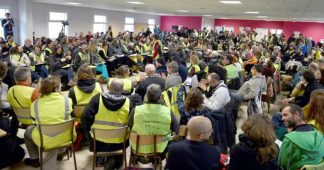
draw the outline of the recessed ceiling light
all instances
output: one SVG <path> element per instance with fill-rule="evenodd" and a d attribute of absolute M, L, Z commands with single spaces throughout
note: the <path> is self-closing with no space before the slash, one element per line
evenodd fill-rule
<path fill-rule="evenodd" d="M 81 3 L 73 2 L 65 2 L 66 4 L 71 5 L 81 5 Z"/>
<path fill-rule="evenodd" d="M 189 11 L 185 10 L 176 10 L 177 12 L 181 12 L 186 13 Z"/>
<path fill-rule="evenodd" d="M 220 1 L 220 3 L 229 4 L 241 4 L 241 1 Z"/>
<path fill-rule="evenodd" d="M 244 13 L 248 14 L 259 14 L 259 12 L 257 11 L 248 11 Z"/>
<path fill-rule="evenodd" d="M 268 16 L 256 16 L 259 18 L 268 18 Z"/>
<path fill-rule="evenodd" d="M 213 15 L 204 15 L 202 16 L 210 17 Z"/>
<path fill-rule="evenodd" d="M 143 2 L 133 1 L 128 1 L 127 3 L 131 4 L 140 5 L 145 4 Z"/>

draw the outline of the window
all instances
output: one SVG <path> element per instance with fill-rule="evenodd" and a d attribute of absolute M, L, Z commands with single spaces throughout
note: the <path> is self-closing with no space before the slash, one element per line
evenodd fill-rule
<path fill-rule="evenodd" d="M 48 37 L 51 38 L 56 38 L 60 35 L 59 34 L 63 29 L 63 25 L 61 21 L 67 21 L 67 13 L 54 12 L 50 12 L 49 15 L 49 32 Z M 65 31 L 64 29 L 65 35 L 68 35 L 68 26 L 65 26 Z"/>
<path fill-rule="evenodd" d="M 125 31 L 134 32 L 134 18 L 132 18 L 126 17 L 125 20 L 125 24 L 124 29 Z"/>
<path fill-rule="evenodd" d="M 0 21 L 5 18 L 5 14 L 8 13 L 9 13 L 9 9 L 0 9 Z M 4 34 L 3 29 L 1 25 L 0 32 L 0 37 L 6 38 L 4 36 Z"/>
<path fill-rule="evenodd" d="M 94 15 L 94 19 L 93 30 L 94 33 L 100 32 L 99 33 L 107 31 L 106 30 L 106 16 L 96 15 Z"/>
<path fill-rule="evenodd" d="M 148 24 L 151 31 L 153 32 L 155 25 L 155 20 L 153 19 L 148 19 Z"/>

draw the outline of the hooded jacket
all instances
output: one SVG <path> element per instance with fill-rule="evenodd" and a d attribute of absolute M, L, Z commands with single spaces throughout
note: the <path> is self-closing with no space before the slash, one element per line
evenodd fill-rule
<path fill-rule="evenodd" d="M 87 94 L 91 94 L 94 90 L 96 86 L 96 82 L 94 78 L 93 80 L 78 80 L 77 85 L 78 88 L 83 92 Z M 75 88 L 71 88 L 69 92 L 69 93 L 68 97 L 72 99 L 74 106 L 77 103 L 74 89 Z"/>
<path fill-rule="evenodd" d="M 285 137 L 281 146 L 278 163 L 283 169 L 288 170 L 293 170 L 300 169 L 304 165 L 315 165 L 320 163 L 323 161 L 324 153 L 324 139 L 323 135 L 318 131 L 314 130 L 312 131 L 294 131 L 289 133 L 285 135 Z"/>

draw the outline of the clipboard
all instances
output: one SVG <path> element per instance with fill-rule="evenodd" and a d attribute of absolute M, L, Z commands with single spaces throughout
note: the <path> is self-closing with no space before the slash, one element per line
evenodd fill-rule
<path fill-rule="evenodd" d="M 71 67 L 72 66 L 74 65 L 72 64 L 68 64 L 64 66 L 63 65 L 62 69 Z"/>

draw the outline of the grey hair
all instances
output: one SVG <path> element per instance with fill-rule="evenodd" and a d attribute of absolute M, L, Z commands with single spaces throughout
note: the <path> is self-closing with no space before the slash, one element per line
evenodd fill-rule
<path fill-rule="evenodd" d="M 14 78 L 16 82 L 19 81 L 23 81 L 28 80 L 31 75 L 31 69 L 27 67 L 19 67 L 15 70 L 14 74 Z"/>
<path fill-rule="evenodd" d="M 171 63 L 170 61 L 167 65 L 167 66 L 171 71 L 171 73 L 177 73 L 179 69 L 179 67 L 177 63 L 178 62 L 173 61 Z"/>
<path fill-rule="evenodd" d="M 152 84 L 149 86 L 148 87 L 146 91 L 146 95 L 148 102 L 152 102 L 155 103 L 159 102 L 161 95 L 162 91 L 160 85 L 156 84 Z"/>
<path fill-rule="evenodd" d="M 124 83 L 123 82 L 121 79 L 113 79 L 109 87 L 109 89 L 112 93 L 113 92 L 120 94 L 123 92 Z"/>

